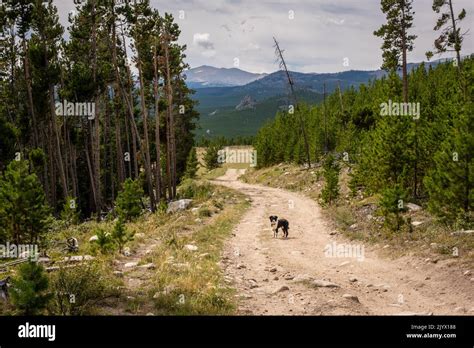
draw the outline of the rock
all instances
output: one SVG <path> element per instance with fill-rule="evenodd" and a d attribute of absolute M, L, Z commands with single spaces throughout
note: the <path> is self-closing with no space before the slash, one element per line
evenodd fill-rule
<path fill-rule="evenodd" d="M 64 260 L 66 262 L 75 262 L 90 261 L 96 259 L 92 256 L 88 255 L 74 255 L 76 256 L 65 257 Z"/>
<path fill-rule="evenodd" d="M 333 231 L 328 234 L 330 235 L 335 235 L 338 233 L 335 231 Z"/>
<path fill-rule="evenodd" d="M 133 268 L 137 267 L 138 263 L 139 262 L 129 262 L 125 264 L 124 267 L 125 268 Z"/>
<path fill-rule="evenodd" d="M 236 268 L 239 269 L 244 269 L 247 267 L 243 264 L 239 264 L 239 266 L 238 264 Z"/>
<path fill-rule="evenodd" d="M 310 283 L 315 287 L 323 287 L 336 288 L 340 286 L 336 284 L 328 281 L 322 280 L 314 280 Z"/>
<path fill-rule="evenodd" d="M 210 254 L 208 253 L 203 253 L 199 255 L 199 258 L 206 258 L 210 257 Z"/>
<path fill-rule="evenodd" d="M 292 275 L 287 275 L 283 278 L 286 280 L 293 280 L 295 277 Z"/>
<path fill-rule="evenodd" d="M 354 230 L 357 229 L 358 225 L 359 224 L 354 223 L 356 224 L 352 224 L 349 228 L 350 230 Z"/>
<path fill-rule="evenodd" d="M 451 235 L 459 235 L 470 234 L 474 233 L 474 230 L 463 230 L 459 231 L 456 231 L 451 233 Z"/>
<path fill-rule="evenodd" d="M 407 207 L 409 211 L 418 211 L 422 209 L 422 207 L 416 204 L 412 203 L 407 203 L 406 206 Z"/>
<path fill-rule="evenodd" d="M 274 281 L 278 281 L 279 279 L 279 277 L 275 276 L 273 279 Z"/>
<path fill-rule="evenodd" d="M 466 270 L 463 274 L 465 276 L 467 276 L 471 274 L 471 271 L 470 270 Z"/>
<path fill-rule="evenodd" d="M 40 257 L 37 262 L 40 263 L 46 263 L 46 264 L 51 262 L 51 259 L 48 257 Z"/>
<path fill-rule="evenodd" d="M 197 251 L 198 249 L 198 247 L 194 245 L 190 244 L 188 244 L 184 246 L 184 248 L 190 251 Z"/>
<path fill-rule="evenodd" d="M 388 245 L 383 246 L 383 250 L 384 249 L 390 248 L 390 245 L 386 244 Z"/>
<path fill-rule="evenodd" d="M 357 296 L 349 294 L 344 294 L 342 297 L 356 302 L 360 303 L 360 302 Z"/>
<path fill-rule="evenodd" d="M 202 223 L 202 219 L 198 218 L 197 217 L 194 221 L 197 223 Z"/>
<path fill-rule="evenodd" d="M 140 265 L 139 268 L 144 269 L 151 270 L 156 268 L 154 264 L 152 263 L 146 263 L 148 264 Z"/>
<path fill-rule="evenodd" d="M 437 247 L 437 243 L 431 243 L 430 246 L 432 248 L 436 248 Z"/>
<path fill-rule="evenodd" d="M 131 252 L 129 247 L 125 247 L 123 250 L 123 252 L 122 252 L 124 256 L 128 257 L 131 256 Z"/>
<path fill-rule="evenodd" d="M 412 224 L 412 226 L 416 227 L 424 223 L 425 222 L 419 221 L 414 221 L 410 224 Z"/>
<path fill-rule="evenodd" d="M 154 313 L 150 312 L 145 315 L 147 316 L 154 316 Z"/>
<path fill-rule="evenodd" d="M 153 299 L 156 299 L 160 297 L 162 295 L 158 292 L 157 292 L 153 295 Z"/>
<path fill-rule="evenodd" d="M 245 95 L 238 105 L 234 108 L 239 111 L 251 109 L 255 109 L 256 103 L 257 103 L 256 100 L 249 95 Z"/>
<path fill-rule="evenodd" d="M 311 280 L 311 277 L 307 274 L 301 274 L 303 275 L 298 275 L 292 280 L 296 282 L 309 281 Z"/>
<path fill-rule="evenodd" d="M 196 208 L 192 208 L 191 211 L 193 214 L 197 214 L 197 213 L 199 210 L 199 208 L 195 207 Z"/>
<path fill-rule="evenodd" d="M 352 282 L 356 282 L 357 280 L 357 278 L 353 277 L 349 278 L 349 281 Z"/>
<path fill-rule="evenodd" d="M 175 213 L 179 211 L 186 210 L 192 202 L 192 200 L 190 199 L 181 199 L 181 200 L 170 202 L 167 209 L 167 213 Z"/>
<path fill-rule="evenodd" d="M 370 214 L 367 215 L 367 220 L 370 220 L 368 221 L 372 220 L 373 216 Z"/>
<path fill-rule="evenodd" d="M 98 237 L 99 236 L 95 235 L 89 238 L 89 242 L 93 242 L 98 240 Z"/>
<path fill-rule="evenodd" d="M 272 268 L 268 271 L 274 273 L 277 271 L 277 268 L 273 267 L 275 268 Z"/>
<path fill-rule="evenodd" d="M 124 276 L 123 273 L 124 272 L 118 271 L 114 271 L 113 274 L 118 277 L 122 278 Z"/>
<path fill-rule="evenodd" d="M 282 286 L 276 289 L 272 292 L 274 294 L 286 291 L 289 291 L 289 287 L 287 286 Z"/>

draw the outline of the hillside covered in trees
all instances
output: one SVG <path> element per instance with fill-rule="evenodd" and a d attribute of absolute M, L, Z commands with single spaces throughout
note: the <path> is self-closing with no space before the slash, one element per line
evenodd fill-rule
<path fill-rule="evenodd" d="M 472 228 L 474 199 L 474 109 L 473 98 L 474 60 L 472 56 L 461 60 L 462 31 L 458 26 L 466 14 L 463 9 L 457 18 L 449 10 L 451 1 L 434 1 L 433 9 L 441 15 L 434 30 L 442 30 L 441 35 L 435 42 L 436 54 L 454 50 L 456 57 L 451 61 L 434 67 L 421 65 L 409 74 L 406 69 L 406 56 L 417 40 L 409 32 L 414 20 L 411 10 L 411 1 L 398 1 L 382 0 L 382 9 L 387 15 L 387 23 L 373 34 L 384 38 L 383 50 L 384 68 L 389 72 L 388 76 L 343 92 L 338 90 L 328 96 L 319 106 L 298 105 L 293 112 L 280 112 L 275 119 L 261 128 L 255 139 L 255 147 L 258 153 L 260 168 L 284 162 L 293 162 L 307 165 L 307 155 L 313 164 L 325 158 L 330 152 L 351 167 L 351 187 L 354 191 L 363 190 L 368 194 L 380 193 L 392 197 L 393 205 L 403 198 L 428 205 L 429 209 L 446 222 L 459 223 L 461 227 Z M 309 151 L 306 151 L 303 130 L 307 133 Z M 427 52 L 428 57 L 433 56 L 433 52 Z M 402 71 L 401 78 L 396 72 Z"/>
<path fill-rule="evenodd" d="M 193 145 L 194 122 L 198 115 L 193 109 L 194 103 L 189 97 L 191 92 L 184 83 L 182 73 L 186 68 L 184 47 L 177 43 L 180 31 L 172 16 L 151 8 L 148 1 L 141 1 L 134 5 L 126 4 L 118 5 L 113 1 L 88 1 L 77 5 L 75 13 L 69 15 L 70 26 L 64 29 L 59 22 L 56 5 L 51 1 L 24 1 L 4 2 L 0 9 L 2 34 L 1 67 L 2 73 L 0 115 L 0 168 L 7 180 L 28 173 L 35 189 L 45 191 L 45 203 L 50 207 L 50 212 L 57 216 L 64 206 L 72 206 L 84 219 L 93 215 L 97 217 L 111 209 L 119 191 L 127 178 L 144 180 L 145 191 L 149 199 L 148 207 L 154 211 L 160 200 L 176 197 L 176 186 L 185 169 L 186 159 Z M 3 190 L 13 189 L 2 185 Z"/>

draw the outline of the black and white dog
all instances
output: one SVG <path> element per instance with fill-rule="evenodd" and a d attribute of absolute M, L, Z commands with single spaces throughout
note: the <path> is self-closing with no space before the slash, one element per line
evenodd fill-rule
<path fill-rule="evenodd" d="M 272 228 L 274 232 L 274 238 L 278 238 L 278 231 L 281 227 L 284 235 L 284 238 L 288 238 L 288 236 L 289 222 L 285 219 L 278 219 L 278 216 L 271 216 L 269 217 L 271 224 Z"/>

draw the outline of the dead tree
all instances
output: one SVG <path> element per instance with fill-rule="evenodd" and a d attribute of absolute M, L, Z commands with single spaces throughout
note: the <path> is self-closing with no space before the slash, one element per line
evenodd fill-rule
<path fill-rule="evenodd" d="M 275 44 L 275 53 L 279 62 L 280 68 L 283 68 L 286 74 L 287 79 L 289 84 L 294 105 L 295 105 L 296 112 L 299 118 L 301 130 L 302 131 L 305 144 L 305 149 L 307 158 L 308 168 L 311 168 L 310 155 L 309 145 L 303 118 L 299 112 L 297 98 L 294 88 L 294 83 L 290 75 L 285 61 L 283 57 L 283 52 L 280 48 L 278 43 L 275 37 L 273 37 Z"/>

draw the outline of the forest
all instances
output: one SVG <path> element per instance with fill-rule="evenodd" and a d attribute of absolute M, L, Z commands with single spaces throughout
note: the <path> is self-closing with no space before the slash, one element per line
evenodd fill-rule
<path fill-rule="evenodd" d="M 149 201 L 146 206 L 154 212 L 160 201 L 173 199 L 176 195 L 176 186 L 184 172 L 186 159 L 193 145 L 193 131 L 198 114 L 193 109 L 194 104 L 181 73 L 188 67 L 184 61 L 186 47 L 177 43 L 180 31 L 172 15 L 151 8 L 148 1 L 140 1 L 136 5 L 126 4 L 117 5 L 115 1 L 91 1 L 77 6 L 75 13 L 69 13 L 69 28 L 63 28 L 59 22 L 57 9 L 52 2 L 22 0 L 4 3 L 1 7 L 2 48 L 1 52 L 0 169 L 9 185 L 2 185 L 2 191 L 21 189 L 26 205 L 30 195 L 37 196 L 35 204 L 47 204 L 49 212 L 57 216 L 65 205 L 75 206 L 83 219 L 93 216 L 97 218 L 111 210 L 118 193 L 126 179 L 143 181 Z M 15 224 L 2 200 L 2 226 L 0 234 L 4 236 L 6 227 Z M 9 196 L 12 192 L 2 192 L 1 198 Z M 31 220 L 31 226 L 36 226 L 38 221 Z M 44 190 L 45 202 L 40 201 Z"/>
<path fill-rule="evenodd" d="M 434 44 L 435 52 L 427 52 L 427 57 L 452 51 L 457 56 L 435 67 L 422 65 L 408 74 L 406 68 L 406 56 L 416 43 L 416 37 L 408 33 L 414 22 L 410 2 L 404 2 L 405 20 L 401 22 L 396 10 L 400 2 L 394 1 L 381 1 L 382 9 L 387 15 L 387 23 L 374 33 L 384 39 L 382 47 L 384 66 L 390 75 L 361 86 L 344 91 L 338 90 L 325 98 L 320 105 L 310 107 L 303 104 L 297 106 L 294 112 L 280 112 L 276 118 L 260 129 L 254 141 L 255 147 L 259 155 L 259 167 L 265 167 L 284 162 L 294 162 L 308 166 L 308 156 L 312 164 L 329 159 L 332 164 L 335 155 L 342 163 L 350 167 L 351 185 L 353 192 L 362 191 L 368 194 L 382 194 L 390 203 L 392 209 L 397 210 L 397 202 L 410 200 L 428 206 L 429 210 L 449 225 L 469 229 L 473 227 L 474 187 L 474 107 L 473 100 L 474 58 L 470 56 L 462 57 L 461 53 L 463 32 L 459 25 L 465 14 L 464 10 L 456 17 L 449 12 L 450 1 L 434 1 L 433 10 L 441 14 L 434 30 L 441 32 Z M 387 106 L 393 104 L 406 109 L 412 104 L 419 107 L 419 114 L 387 113 Z M 331 171 L 333 177 L 339 174 L 338 169 Z"/>

